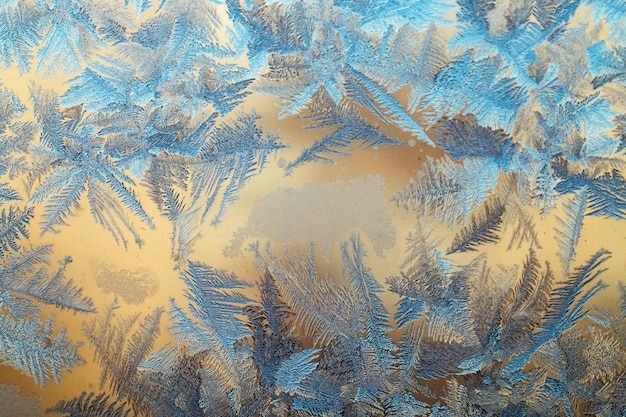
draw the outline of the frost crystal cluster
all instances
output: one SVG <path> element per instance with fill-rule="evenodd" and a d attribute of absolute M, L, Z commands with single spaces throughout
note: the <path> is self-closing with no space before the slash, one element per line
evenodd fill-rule
<path fill-rule="evenodd" d="M 581 244 L 601 220 L 626 230 L 626 2 L 617 0 L 3 0 L 0 11 L 0 364 L 22 371 L 42 387 L 82 363 L 79 342 L 57 327 L 45 304 L 84 315 L 83 340 L 101 366 L 101 387 L 60 401 L 45 413 L 69 416 L 506 416 L 626 416 L 626 286 L 608 277 L 622 275 L 610 252 L 621 258 L 624 246 L 590 249 Z M 415 230 L 396 230 L 406 241 L 406 260 L 380 277 L 367 243 L 373 241 L 377 256 L 394 244 L 394 226 L 378 202 L 368 206 L 367 199 L 385 194 L 381 176 L 355 181 L 371 184 L 372 196 L 359 196 L 354 218 L 336 200 L 337 234 L 352 231 L 349 221 L 371 217 L 363 235 L 341 236 L 326 255 L 341 256 L 342 271 L 330 274 L 319 244 L 282 251 L 261 242 L 251 245 L 259 273 L 244 277 L 216 268 L 202 248 L 199 226 L 207 222 L 219 227 L 248 186 L 272 167 L 291 177 L 313 166 L 320 170 L 362 152 L 381 152 L 411 144 L 431 155 L 411 169 L 416 174 L 385 203 L 404 215 L 416 215 Z M 58 262 L 49 239 L 67 232 L 82 210 L 120 246 L 150 252 L 149 230 L 168 223 L 175 270 L 186 287 L 185 297 L 145 314 L 117 314 L 115 305 L 96 305 L 69 277 L 71 257 Z M 242 223 L 227 252 L 240 257 L 243 242 L 257 232 L 266 237 L 276 231 L 264 206 L 279 209 L 277 201 L 259 201 L 249 223 Z M 518 266 L 500 266 L 492 259 L 497 250 L 520 254 Z M 614 304 L 593 308 L 594 300 L 607 294 Z M 299 125 L 309 144 L 285 127 Z M 292 197 L 287 187 L 274 195 L 288 203 Z M 172 337 L 166 346 L 157 341 L 163 331 Z M 306 227 L 280 226 L 303 234 Z M 275 165 L 278 154 L 291 156 Z M 113 286 L 100 276 L 101 288 Z"/>

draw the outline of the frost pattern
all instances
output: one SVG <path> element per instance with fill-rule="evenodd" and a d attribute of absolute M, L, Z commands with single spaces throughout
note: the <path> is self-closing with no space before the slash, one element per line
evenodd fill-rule
<path fill-rule="evenodd" d="M 144 317 L 117 315 L 117 303 L 83 326 L 84 334 L 103 369 L 100 391 L 62 400 L 48 412 L 73 415 L 346 415 L 514 416 L 575 415 L 622 416 L 626 411 L 623 284 L 619 309 L 590 311 L 590 302 L 607 286 L 600 280 L 612 265 L 610 250 L 599 248 L 586 255 L 578 246 L 594 221 L 607 218 L 619 225 L 626 219 L 626 100 L 626 8 L 621 0 L 410 0 L 229 0 L 212 2 L 196 0 L 9 0 L 0 5 L 0 66 L 7 72 L 38 79 L 25 90 L 6 82 L 0 88 L 0 360 L 29 375 L 42 386 L 83 361 L 64 331 L 54 331 L 53 318 L 41 318 L 40 302 L 79 312 L 95 312 L 95 303 L 65 276 L 71 257 L 50 268 L 51 245 L 28 245 L 31 227 L 45 240 L 64 231 L 82 207 L 122 247 L 144 246 L 156 226 L 170 227 L 172 255 L 187 290 L 185 301 L 172 300 L 168 309 L 174 343 L 154 351 L 164 309 L 160 306 Z M 218 229 L 242 194 L 272 163 L 274 156 L 290 147 L 294 154 L 280 168 L 294 176 L 310 166 L 406 143 L 418 144 L 431 154 L 403 190 L 394 190 L 393 202 L 420 218 L 409 237 L 405 261 L 381 277 L 368 267 L 366 238 L 344 236 L 359 227 L 379 255 L 393 243 L 393 230 L 386 217 L 348 220 L 337 197 L 326 222 L 339 224 L 326 255 L 340 251 L 343 273 L 327 277 L 314 244 L 308 252 L 289 247 L 283 256 L 256 243 L 251 247 L 261 270 L 257 297 L 250 296 L 252 279 L 215 268 L 201 250 L 198 226 L 206 221 Z M 247 237 L 272 238 L 273 226 L 255 216 L 272 204 L 260 200 L 249 224 L 237 233 L 229 250 L 236 255 Z M 557 220 L 549 240 L 557 242 L 559 268 L 552 267 L 542 249 L 542 220 Z M 493 268 L 490 247 L 528 253 L 517 267 Z M 280 121 L 301 123 L 312 139 L 308 144 L 268 126 Z M 278 244 L 290 246 L 302 238 L 299 228 Z M 40 86 L 50 78 L 65 82 L 55 92 Z M 398 298 L 391 310 L 382 301 L 389 291 Z M 259 102 L 276 106 L 275 113 L 257 108 Z M 380 186 L 370 195 L 380 201 Z"/>

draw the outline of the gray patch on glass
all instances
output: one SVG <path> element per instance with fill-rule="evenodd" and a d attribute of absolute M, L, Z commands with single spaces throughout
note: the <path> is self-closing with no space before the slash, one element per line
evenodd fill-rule
<path fill-rule="evenodd" d="M 114 270 L 109 268 L 104 264 L 99 264 L 96 268 L 94 278 L 97 285 L 104 293 L 112 293 L 128 304 L 139 304 L 146 300 L 156 289 L 157 282 L 147 273 L 142 273 L 126 269 Z"/>
<path fill-rule="evenodd" d="M 333 243 L 342 238 L 349 232 L 360 231 L 370 239 L 378 256 L 383 256 L 383 250 L 392 248 L 395 243 L 395 229 L 385 204 L 385 186 L 382 176 L 357 177 L 350 181 L 339 181 L 306 185 L 299 189 L 281 189 L 270 193 L 256 201 L 245 227 L 239 229 L 234 235 L 230 245 L 224 251 L 225 256 L 233 257 L 239 255 L 246 238 L 266 238 L 275 243 L 288 245 L 310 243 L 323 247 Z"/>
<path fill-rule="evenodd" d="M 35 396 L 25 396 L 21 395 L 19 387 L 15 385 L 0 384 L 0 417 L 36 417 L 40 416 L 40 398 Z"/>

